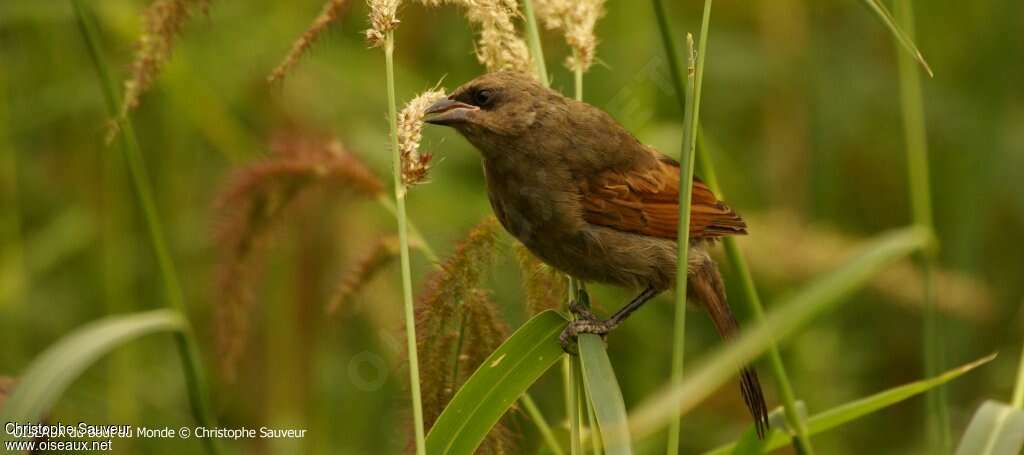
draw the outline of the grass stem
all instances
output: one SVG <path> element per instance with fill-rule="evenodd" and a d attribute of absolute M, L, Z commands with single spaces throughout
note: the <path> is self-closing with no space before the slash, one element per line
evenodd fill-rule
<path fill-rule="evenodd" d="M 796 432 L 795 444 L 803 454 L 814 454 L 805 422 L 801 419 L 796 406 L 796 398 L 785 367 L 776 345 L 773 342 L 768 350 L 768 355 L 772 370 L 778 384 L 780 396 L 783 400 L 784 413 L 788 423 Z M 671 30 L 663 0 L 654 0 L 655 13 L 666 54 L 678 103 L 686 110 L 687 98 L 684 91 L 683 76 L 677 49 Z M 759 322 L 764 319 L 764 309 L 746 262 L 734 238 L 726 237 L 723 243 L 734 271 L 741 281 L 744 300 L 747 304 L 755 321 Z M 701 176 L 713 191 L 721 197 L 718 181 L 710 154 L 705 146 L 702 132 L 699 128 L 699 121 L 692 126 L 698 128 L 696 138 L 698 145 L 695 152 L 695 158 L 701 167 Z M 702 59 L 705 51 L 710 1 L 708 1 L 702 19 L 701 44 L 698 50 L 698 63 L 702 66 Z M 697 85 L 702 84 L 702 72 L 697 72 Z"/>
<path fill-rule="evenodd" d="M 187 320 L 187 314 L 184 297 L 165 237 L 157 209 L 150 179 L 129 117 L 118 115 L 119 98 L 100 45 L 98 28 L 92 14 L 80 0 L 72 0 L 78 24 L 88 49 L 90 57 L 98 75 L 109 114 L 119 123 L 119 140 L 145 221 L 149 238 L 158 262 L 166 302 L 173 309 L 177 311 Z M 176 333 L 175 338 L 181 359 L 191 407 L 195 418 L 200 425 L 210 428 L 217 426 L 210 405 L 205 375 L 194 334 L 187 326 L 183 331 Z M 202 438 L 209 453 L 219 453 L 219 448 L 214 438 Z"/>
<path fill-rule="evenodd" d="M 934 229 L 932 210 L 925 117 L 919 70 L 913 56 L 900 48 L 906 46 L 896 34 L 894 40 L 897 56 L 899 73 L 900 101 L 905 133 L 909 193 L 913 223 L 930 230 Z M 920 253 L 917 257 L 922 276 L 924 317 L 923 342 L 925 374 L 929 377 L 939 374 L 943 369 L 943 346 L 940 338 L 941 326 L 941 317 L 935 307 L 935 281 L 936 251 L 934 247 Z M 941 454 L 950 453 L 952 446 L 952 437 L 949 426 L 948 402 L 945 387 L 939 387 L 928 392 L 926 397 L 931 453 Z M 908 38 L 914 40 L 914 26 L 912 0 L 897 0 L 894 9 L 895 20 Z"/>
<path fill-rule="evenodd" d="M 581 399 L 580 392 L 582 388 L 580 377 L 580 365 L 577 356 L 564 355 L 568 368 L 567 372 L 568 382 L 566 388 L 566 398 L 568 411 L 567 416 L 570 428 L 570 450 L 572 455 L 582 455 L 582 435 L 580 425 L 580 403 Z M 570 277 L 568 289 L 570 300 L 576 298 L 579 287 L 579 283 Z"/>
<path fill-rule="evenodd" d="M 676 279 L 676 302 L 673 335 L 671 370 L 671 385 L 682 383 L 684 366 L 687 288 L 690 213 L 694 160 L 696 123 L 699 113 L 698 88 L 696 82 L 696 73 L 704 68 L 698 68 L 692 35 L 687 33 L 687 68 L 683 147 L 680 157 L 679 208 L 679 225 L 677 229 L 677 243 L 678 249 Z M 680 438 L 680 416 L 671 421 L 668 431 L 666 451 L 667 455 L 674 455 L 678 453 Z M 711 1 L 706 1 L 705 11 L 709 10 Z"/>
<path fill-rule="evenodd" d="M 397 127 L 397 109 L 395 92 L 393 55 L 394 51 L 394 33 L 389 31 L 386 36 L 384 46 L 389 119 L 395 198 L 396 216 L 398 228 L 401 274 L 409 368 L 411 396 L 413 408 L 413 421 L 417 454 L 422 455 L 426 454 L 423 411 L 421 397 L 413 296 L 412 292 L 411 271 L 405 198 L 407 191 L 401 180 L 401 160 L 398 142 Z"/>
<path fill-rule="evenodd" d="M 548 77 L 539 31 L 532 3 L 532 0 L 523 0 L 523 8 L 525 19 L 527 38 L 535 70 L 538 76 L 545 87 L 549 86 L 550 81 Z"/>
<path fill-rule="evenodd" d="M 520 401 L 523 405 L 527 413 L 535 423 L 545 443 L 554 455 L 564 455 L 564 451 L 556 438 L 551 428 L 543 414 L 532 398 L 527 393 L 521 396 Z"/>

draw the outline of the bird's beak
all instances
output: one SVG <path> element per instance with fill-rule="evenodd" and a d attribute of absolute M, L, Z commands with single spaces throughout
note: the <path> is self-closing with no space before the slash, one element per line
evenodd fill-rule
<path fill-rule="evenodd" d="M 479 107 L 446 98 L 436 102 L 426 109 L 424 122 L 439 125 L 451 125 L 468 122 L 468 116 L 471 112 L 478 111 Z"/>

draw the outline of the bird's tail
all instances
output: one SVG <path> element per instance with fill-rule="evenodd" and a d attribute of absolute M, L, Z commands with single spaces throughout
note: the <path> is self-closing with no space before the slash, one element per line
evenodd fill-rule
<path fill-rule="evenodd" d="M 725 340 L 729 340 L 738 334 L 739 326 L 728 305 L 722 280 L 716 263 L 704 253 L 696 265 L 691 261 L 688 283 L 689 292 L 704 304 L 720 336 Z M 763 439 L 769 426 L 767 408 L 756 371 L 749 365 L 741 369 L 741 392 L 745 402 L 754 420 L 756 432 L 759 438 Z M 695 257 L 689 260 L 694 261 Z"/>

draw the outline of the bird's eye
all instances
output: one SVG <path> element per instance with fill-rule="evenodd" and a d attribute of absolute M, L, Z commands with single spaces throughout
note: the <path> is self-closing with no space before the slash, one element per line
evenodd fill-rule
<path fill-rule="evenodd" d="M 493 97 L 493 93 L 489 90 L 483 89 L 475 92 L 473 97 L 474 99 L 474 103 L 478 106 L 483 107 L 487 105 L 492 101 Z"/>

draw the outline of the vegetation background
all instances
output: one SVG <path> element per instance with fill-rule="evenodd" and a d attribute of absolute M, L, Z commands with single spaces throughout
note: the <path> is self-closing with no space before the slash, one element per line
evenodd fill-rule
<path fill-rule="evenodd" d="M 751 235 L 742 241 L 770 312 L 773 298 L 838 263 L 871 234 L 910 223 L 894 44 L 890 35 L 859 2 L 760 1 L 716 3 L 708 51 L 701 119 L 730 204 L 749 220 Z M 121 154 L 104 142 L 108 118 L 95 72 L 68 1 L 8 0 L 0 5 L 0 375 L 16 377 L 39 352 L 69 331 L 100 316 L 163 307 L 156 262 Z M 265 78 L 321 9 L 321 1 L 212 2 L 208 13 L 188 22 L 173 56 L 132 117 L 154 186 L 157 205 L 211 375 L 217 362 L 218 267 L 226 261 L 215 234 L 227 215 L 214 204 L 236 168 L 262 160 L 275 142 L 336 137 L 386 182 L 390 171 L 382 56 L 365 45 L 366 6 L 355 1 L 280 84 L 269 85 Z M 249 441 L 225 445 L 237 453 L 396 453 L 407 448 L 409 421 L 398 270 L 393 263 L 333 313 L 325 311 L 347 270 L 381 238 L 394 232 L 393 217 L 376 202 L 327 184 L 277 214 L 253 282 L 248 337 L 234 380 L 219 373 L 212 394 L 221 427 L 308 427 L 306 439 Z M 916 41 L 937 76 L 924 82 L 936 230 L 941 242 L 938 301 L 945 317 L 942 335 L 948 368 L 999 350 L 999 359 L 948 386 L 955 438 L 983 399 L 1009 396 L 1024 329 L 1024 242 L 1024 85 L 1024 4 L 1011 0 L 972 2 L 933 0 L 916 5 Z M 909 262 L 894 268 L 847 304 L 780 346 L 798 395 L 812 412 L 922 377 L 920 291 Z M 647 2 L 610 1 L 597 27 L 599 63 L 586 76 L 584 98 L 614 115 L 641 140 L 673 155 L 681 148 L 681 120 L 651 7 Z M 54 420 L 178 427 L 192 423 L 177 355 L 163 337 L 152 337 L 121 350 L 77 381 L 50 415 Z M 423 148 L 436 154 L 431 183 L 410 192 L 409 217 L 442 257 L 490 211 L 475 150 L 448 130 L 427 127 Z M 472 55 L 474 35 L 456 9 L 404 5 L 395 49 L 398 100 L 406 100 L 438 83 L 451 89 L 483 71 Z M 668 380 L 673 307 L 664 296 L 638 313 L 609 339 L 609 351 L 628 407 Z M 820 453 L 922 453 L 925 441 L 924 400 L 917 398 L 814 439 Z M 749 422 L 733 383 L 682 419 L 683 453 L 698 452 L 738 438 Z M 147 1 L 91 1 L 116 79 L 126 79 Z M 483 277 L 509 326 L 516 327 L 529 316 L 510 239 L 505 236 L 499 261 Z M 558 33 L 543 33 L 554 88 L 572 94 L 572 74 L 560 64 L 567 51 Z M 558 374 L 549 373 L 531 393 L 549 419 L 558 425 L 564 410 Z M 689 322 L 688 358 L 696 359 L 720 342 L 701 314 Z M 195 441 L 132 440 L 119 445 L 120 452 L 175 453 L 197 450 Z M 514 412 L 508 423 L 519 451 L 536 452 L 540 439 L 522 412 Z M 698 29 L 701 2 L 675 2 L 669 7 L 677 31 Z M 591 289 L 599 310 L 614 310 L 630 296 L 623 290 L 596 286 Z M 432 265 L 414 253 L 413 271 L 418 290 Z M 770 373 L 761 367 L 770 405 L 778 405 Z"/>

